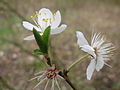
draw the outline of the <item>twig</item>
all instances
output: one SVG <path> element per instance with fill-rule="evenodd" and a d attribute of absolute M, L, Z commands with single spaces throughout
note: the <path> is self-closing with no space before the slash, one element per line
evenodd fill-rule
<path fill-rule="evenodd" d="M 47 62 L 47 64 L 51 67 L 52 67 L 52 63 L 49 57 L 47 56 L 43 56 L 46 58 Z"/>
<path fill-rule="evenodd" d="M 70 80 L 67 74 L 68 72 L 65 70 L 62 71 L 61 72 L 60 70 L 59 75 L 64 78 L 66 82 L 70 85 L 73 90 L 77 90 Z"/>

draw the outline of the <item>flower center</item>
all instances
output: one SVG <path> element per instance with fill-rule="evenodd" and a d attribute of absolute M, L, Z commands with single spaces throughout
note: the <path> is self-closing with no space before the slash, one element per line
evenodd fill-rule
<path fill-rule="evenodd" d="M 50 15 L 46 12 L 37 12 L 37 10 L 33 16 L 31 16 L 31 17 L 34 22 L 39 29 L 43 30 L 47 27 L 52 25 L 52 23 L 55 19 L 56 13 L 53 14 L 53 17 L 49 16 Z M 40 20 L 42 21 L 41 24 L 38 22 L 38 15 L 40 15 L 41 19 Z"/>
<path fill-rule="evenodd" d="M 46 74 L 45 74 L 48 79 L 53 79 L 57 76 L 57 72 L 55 68 L 51 68 L 47 70 Z"/>
<path fill-rule="evenodd" d="M 47 22 L 49 21 L 49 18 L 43 18 L 42 21 Z"/>

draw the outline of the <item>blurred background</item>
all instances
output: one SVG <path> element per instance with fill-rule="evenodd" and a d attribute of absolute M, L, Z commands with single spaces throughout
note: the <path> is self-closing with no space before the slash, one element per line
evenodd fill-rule
<path fill-rule="evenodd" d="M 89 41 L 93 30 L 93 26 L 96 32 L 100 32 L 106 36 L 108 41 L 112 42 L 115 46 L 117 50 L 115 51 L 114 55 L 111 59 L 111 60 L 106 63 L 110 64 L 113 68 L 110 68 L 106 66 L 99 72 L 95 72 L 93 78 L 89 82 L 86 78 L 86 69 L 88 65 L 89 61 L 85 61 L 79 65 L 76 66 L 69 74 L 69 76 L 72 82 L 78 89 L 79 90 L 120 90 L 120 0 L 0 0 L 0 90 L 32 90 L 32 89 L 37 83 L 37 81 L 33 81 L 29 82 L 28 80 L 33 77 L 35 73 L 46 68 L 45 64 L 40 60 L 44 60 L 45 59 L 41 56 L 39 57 L 32 54 L 33 50 L 38 47 L 37 46 L 35 41 L 24 41 L 23 38 L 27 36 L 32 34 L 33 33 L 27 31 L 22 25 L 22 21 L 26 20 L 32 22 L 30 16 L 43 7 L 48 8 L 54 12 L 58 10 L 60 10 L 62 17 L 62 23 L 68 24 L 68 28 L 62 33 L 61 34 L 52 36 L 51 39 L 53 59 L 56 60 L 61 60 L 64 64 L 66 67 L 72 63 L 73 61 L 77 59 L 84 54 L 78 47 L 76 43 L 77 39 L 76 38 L 75 31 L 77 30 L 81 31 L 88 37 L 86 37 Z M 60 81 L 61 83 L 62 90 L 71 90 L 69 86 L 70 85 L 68 85 L 62 81 Z M 44 85 L 42 86 L 35 90 L 42 90 L 42 89 Z"/>

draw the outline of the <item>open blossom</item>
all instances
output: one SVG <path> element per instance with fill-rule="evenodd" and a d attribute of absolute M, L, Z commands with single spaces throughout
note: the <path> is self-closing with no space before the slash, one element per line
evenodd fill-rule
<path fill-rule="evenodd" d="M 44 82 L 46 82 L 44 89 L 45 90 L 47 90 L 47 88 L 50 82 L 51 84 L 52 82 L 51 89 L 52 90 L 56 90 L 55 87 L 56 86 L 57 86 L 57 90 L 61 90 L 60 86 L 59 85 L 58 80 L 59 78 L 64 79 L 58 74 L 58 70 L 54 67 L 51 67 L 49 68 L 45 71 L 44 71 L 37 73 L 35 77 L 29 80 L 33 80 L 37 79 L 38 80 L 38 84 L 33 88 L 35 89 L 36 88 Z"/>
<path fill-rule="evenodd" d="M 41 35 L 42 35 L 45 29 L 49 26 L 51 26 L 51 34 L 54 35 L 52 34 L 56 34 L 60 33 L 66 29 L 67 25 L 63 24 L 60 26 L 59 26 L 61 22 L 61 15 L 59 10 L 55 13 L 53 14 L 49 9 L 43 8 L 38 12 L 36 12 L 35 16 L 31 16 L 31 17 L 33 20 L 35 24 L 35 25 L 32 24 L 26 21 L 23 21 L 23 26 L 27 29 L 32 31 L 34 27 Z M 27 37 L 23 40 L 33 40 L 34 39 L 34 35 L 32 35 Z"/>
<path fill-rule="evenodd" d="M 110 59 L 111 55 L 112 57 L 112 52 L 114 49 L 114 48 L 111 43 L 106 43 L 106 42 L 103 36 L 102 37 L 100 33 L 97 33 L 93 34 L 91 44 L 91 46 L 85 38 L 82 32 L 77 31 L 76 33 L 77 35 L 78 40 L 77 42 L 79 46 L 81 49 L 82 50 L 85 52 L 89 53 L 91 56 L 91 61 L 87 68 L 86 75 L 87 73 L 87 79 L 90 80 L 93 74 L 94 70 L 99 71 L 102 69 L 105 64 L 109 66 L 105 61 Z"/>

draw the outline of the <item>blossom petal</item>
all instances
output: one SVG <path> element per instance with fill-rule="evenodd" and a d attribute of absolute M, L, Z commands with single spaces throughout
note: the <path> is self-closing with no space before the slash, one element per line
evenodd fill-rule
<path fill-rule="evenodd" d="M 88 53 L 94 57 L 95 58 L 96 58 L 96 54 L 93 52 L 95 51 L 92 47 L 88 45 L 85 45 L 81 47 L 81 51 L 82 49 L 83 51 Z"/>
<path fill-rule="evenodd" d="M 60 33 L 66 29 L 67 27 L 67 25 L 63 24 L 59 27 L 51 30 L 51 34 L 56 34 Z"/>
<path fill-rule="evenodd" d="M 48 15 L 51 17 L 53 16 L 51 11 L 50 10 L 46 8 L 42 8 L 41 10 L 40 8 L 39 14 L 43 14 L 45 15 L 43 16 Z"/>
<path fill-rule="evenodd" d="M 78 31 L 76 31 L 76 35 L 78 39 L 77 42 L 79 46 L 80 47 L 84 45 L 89 45 L 82 32 Z"/>
<path fill-rule="evenodd" d="M 53 21 L 51 27 L 52 29 L 53 27 L 53 29 L 58 27 L 60 25 L 61 21 L 61 15 L 59 9 L 55 14 L 55 16 L 53 16 Z"/>
<path fill-rule="evenodd" d="M 25 40 L 34 40 L 34 38 L 35 40 L 34 35 L 30 35 L 32 36 L 27 36 L 27 37 L 23 39 Z"/>
<path fill-rule="evenodd" d="M 94 58 L 93 61 L 92 59 L 89 65 L 88 64 L 86 75 L 87 75 L 87 79 L 90 80 L 91 80 L 91 78 L 95 69 L 95 64 L 96 62 Z"/>
<path fill-rule="evenodd" d="M 41 26 L 42 30 L 45 30 L 46 27 L 48 27 L 51 23 L 49 19 L 52 19 L 53 18 L 53 15 L 52 12 L 49 9 L 45 8 L 40 9 L 39 14 L 38 14 L 38 23 Z M 44 21 L 45 19 L 47 19 L 47 21 Z M 44 20 L 43 20 L 44 19 Z"/>
<path fill-rule="evenodd" d="M 104 59 L 102 56 L 98 56 L 100 57 L 97 57 L 97 61 L 96 68 L 97 71 L 101 71 L 99 70 L 102 69 L 104 65 L 105 64 Z"/>
<path fill-rule="evenodd" d="M 34 25 L 26 21 L 22 21 L 24 22 L 22 23 L 25 28 L 32 31 L 34 27 L 37 31 L 41 31 L 41 29 Z"/>

